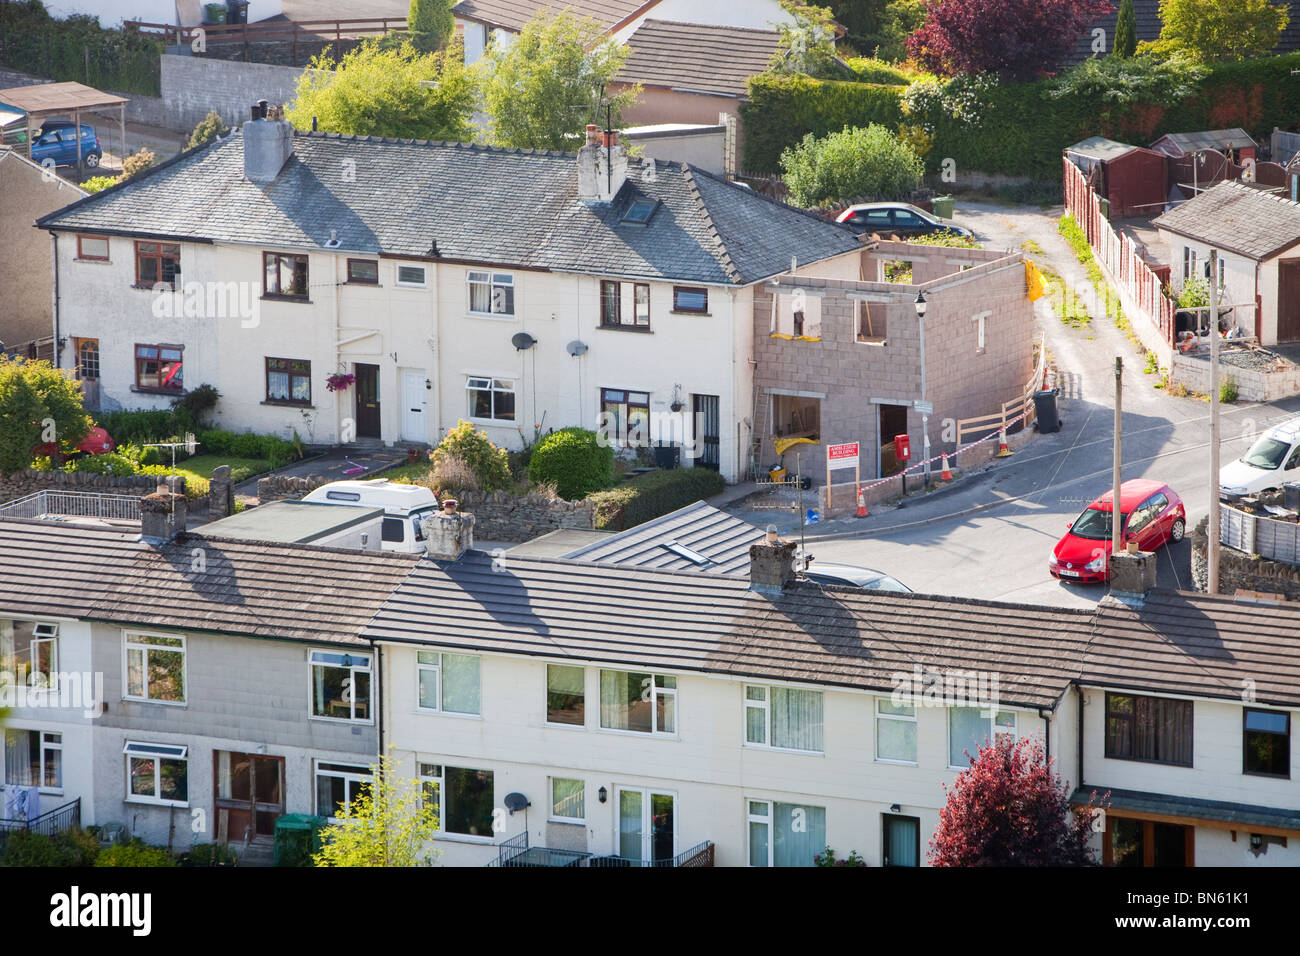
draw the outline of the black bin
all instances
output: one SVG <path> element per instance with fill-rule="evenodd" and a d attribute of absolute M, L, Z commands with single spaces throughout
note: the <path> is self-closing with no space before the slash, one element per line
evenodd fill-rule
<path fill-rule="evenodd" d="M 1035 428 L 1041 433 L 1050 433 L 1060 431 L 1062 424 L 1058 410 L 1057 398 L 1060 390 L 1055 388 L 1036 391 L 1033 396 L 1035 407 Z"/>
<path fill-rule="evenodd" d="M 226 0 L 227 12 L 227 24 L 246 24 L 248 21 L 248 12 L 249 0 Z"/>
<path fill-rule="evenodd" d="M 656 467 L 663 469 L 671 469 L 679 467 L 681 447 L 677 445 L 659 445 L 654 448 L 653 455 Z"/>
<path fill-rule="evenodd" d="M 1300 512 L 1300 482 L 1287 482 L 1282 485 L 1284 506 L 1288 511 Z"/>

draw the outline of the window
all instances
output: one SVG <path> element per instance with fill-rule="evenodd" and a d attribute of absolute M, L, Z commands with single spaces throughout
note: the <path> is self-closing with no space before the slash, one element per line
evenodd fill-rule
<path fill-rule="evenodd" d="M 658 201 L 650 199 L 637 199 L 630 205 L 621 222 L 642 225 L 647 224 L 658 207 Z"/>
<path fill-rule="evenodd" d="M 109 260 L 109 239 L 106 237 L 77 235 L 77 258 L 89 260 Z"/>
<path fill-rule="evenodd" d="M 953 768 L 965 768 L 974 760 L 981 748 L 995 743 L 997 738 L 1008 735 L 1015 736 L 1017 721 L 1015 712 L 1001 710 L 993 712 L 980 707 L 953 707 L 948 707 L 950 752 L 948 765 Z"/>
<path fill-rule="evenodd" d="M 770 329 L 771 334 L 785 337 L 819 339 L 821 335 L 821 298 L 814 295 L 808 295 L 801 289 L 789 294 L 777 294 L 773 296 Z"/>
<path fill-rule="evenodd" d="M 309 292 L 308 277 L 308 255 L 265 252 L 264 255 L 264 295 L 284 297 L 306 298 Z"/>
<path fill-rule="evenodd" d="M 776 686 L 762 686 L 746 685 L 745 690 L 746 728 L 746 744 L 817 753 L 823 752 L 823 692 Z"/>
<path fill-rule="evenodd" d="M 158 391 L 183 391 L 183 347 L 174 345 L 135 345 L 136 387 L 140 389 Z"/>
<path fill-rule="evenodd" d="M 820 399 L 804 396 L 776 394 L 772 396 L 772 408 L 773 434 L 777 436 L 805 437 L 815 441 L 819 441 L 820 421 Z"/>
<path fill-rule="evenodd" d="M 917 720 L 914 704 L 894 704 L 890 699 L 876 698 L 876 760 L 917 763 Z"/>
<path fill-rule="evenodd" d="M 650 323 L 650 285 L 636 282 L 633 287 L 634 291 L 634 320 L 636 326 L 648 328 Z"/>
<path fill-rule="evenodd" d="M 100 378 L 100 352 L 98 339 L 78 338 L 75 340 L 76 354 L 76 373 L 78 378 L 88 380 L 96 380 Z"/>
<path fill-rule="evenodd" d="M 1197 256 L 1195 250 L 1189 247 L 1184 247 L 1184 254 L 1183 277 L 1184 281 L 1191 279 L 1196 278 L 1196 264 Z"/>
<path fill-rule="evenodd" d="M 16 684 L 34 688 L 55 688 L 57 679 L 58 659 L 57 624 L 15 620 L 0 620 L 0 673 L 10 674 Z"/>
<path fill-rule="evenodd" d="M 600 726 L 604 729 L 641 733 L 676 734 L 676 678 L 672 676 L 601 670 L 600 675 L 601 700 L 600 705 Z"/>
<path fill-rule="evenodd" d="M 816 856 L 824 853 L 826 846 L 826 812 L 824 807 L 755 800 L 747 800 L 748 845 L 749 865 L 763 867 L 812 867 Z"/>
<path fill-rule="evenodd" d="M 873 313 L 870 302 L 863 300 L 854 300 L 854 316 L 855 342 L 863 344 L 886 345 L 887 308 L 885 303 L 879 303 Z"/>
<path fill-rule="evenodd" d="M 986 319 L 991 316 L 991 312 L 986 311 L 978 314 L 972 317 L 972 321 L 976 323 L 977 329 L 977 352 L 984 352 L 986 345 Z"/>
<path fill-rule="evenodd" d="M 180 259 L 180 248 L 178 244 L 147 242 L 135 242 L 136 260 L 136 285 L 150 288 L 159 283 L 169 284 L 174 290 L 181 272 Z"/>
<path fill-rule="evenodd" d="M 5 784 L 19 786 L 36 786 L 43 790 L 61 791 L 62 787 L 62 733 L 19 730 L 6 730 L 4 736 Z"/>
<path fill-rule="evenodd" d="M 427 805 L 431 803 L 438 812 L 440 829 L 443 833 L 490 838 L 493 834 L 493 812 L 495 800 L 493 772 L 422 763 L 419 768 L 423 802 Z"/>
<path fill-rule="evenodd" d="M 1105 740 L 1105 754 L 1107 758 L 1138 760 L 1192 767 L 1193 763 L 1193 707 L 1191 701 L 1107 693 L 1105 701 L 1106 735 Z"/>
<path fill-rule="evenodd" d="M 512 274 L 494 273 L 483 271 L 469 271 L 467 280 L 469 287 L 469 311 L 473 314 L 500 315 L 514 316 L 514 293 L 513 278 Z"/>
<path fill-rule="evenodd" d="M 374 260 L 356 259 L 347 259 L 348 275 L 347 281 L 351 283 L 366 284 L 378 284 L 378 262 Z"/>
<path fill-rule="evenodd" d="M 267 357 L 266 362 L 266 401 L 271 402 L 280 402 L 307 405 L 311 405 L 311 365 L 309 361 Z"/>
<path fill-rule="evenodd" d="M 397 265 L 396 280 L 398 286 L 423 288 L 426 283 L 426 267 L 409 265 Z"/>
<path fill-rule="evenodd" d="M 372 780 L 372 773 L 369 767 L 321 762 L 316 765 L 316 815 L 334 819 L 338 812 L 348 806 Z"/>
<path fill-rule="evenodd" d="M 891 209 L 874 209 L 860 210 L 852 215 L 848 221 L 868 227 L 872 232 L 884 229 L 888 229 L 892 226 Z"/>
<path fill-rule="evenodd" d="M 452 714 L 477 715 L 481 714 L 480 658 L 476 656 L 434 652 L 417 652 L 417 702 L 419 710 Z"/>
<path fill-rule="evenodd" d="M 585 672 L 583 668 L 563 665 L 547 665 L 547 723 L 579 726 L 585 726 Z"/>
<path fill-rule="evenodd" d="M 127 801 L 175 806 L 186 806 L 188 802 L 187 763 L 187 746 L 153 744 L 127 741 L 124 746 L 127 777 Z"/>
<path fill-rule="evenodd" d="M 708 312 L 708 289 L 701 287 L 691 287 L 675 286 L 673 291 L 674 299 L 673 309 L 677 312 L 683 312 L 703 314 Z"/>
<path fill-rule="evenodd" d="M 575 779 L 551 778 L 551 795 L 552 801 L 551 820 L 564 822 L 585 822 L 585 781 Z"/>
<path fill-rule="evenodd" d="M 179 703 L 185 703 L 185 638 L 127 632 L 124 637 L 125 673 L 125 699 Z"/>
<path fill-rule="evenodd" d="M 514 380 L 469 376 L 467 382 L 469 418 L 500 421 L 515 421 L 515 403 Z"/>
<path fill-rule="evenodd" d="M 648 329 L 650 324 L 649 307 L 649 284 L 634 283 L 631 310 L 627 312 L 623 309 L 623 284 L 615 281 L 601 281 L 601 314 L 600 323 L 602 327 L 616 327 Z"/>
<path fill-rule="evenodd" d="M 621 283 L 612 281 L 602 281 L 600 289 L 601 307 L 601 326 L 617 326 L 621 324 Z"/>
<path fill-rule="evenodd" d="M 311 716 L 315 718 L 370 722 L 371 676 L 371 660 L 369 655 L 328 651 L 311 651 L 309 656 L 311 676 Z"/>
<path fill-rule="evenodd" d="M 636 447 L 647 445 L 649 441 L 649 393 L 606 388 L 601 390 L 601 404 L 602 420 L 601 427 L 605 429 L 612 444 L 619 445 L 627 444 Z"/>
<path fill-rule="evenodd" d="M 1243 773 L 1283 777 L 1290 778 L 1289 730 L 1290 714 L 1286 712 L 1244 709 Z"/>

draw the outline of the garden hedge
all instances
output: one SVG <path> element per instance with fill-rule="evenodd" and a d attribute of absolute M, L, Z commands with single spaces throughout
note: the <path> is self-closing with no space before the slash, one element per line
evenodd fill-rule
<path fill-rule="evenodd" d="M 594 505 L 594 526 L 600 530 L 622 531 L 722 492 L 726 484 L 717 472 L 702 467 L 651 471 L 612 489 L 595 493 L 589 496 Z"/>
<path fill-rule="evenodd" d="M 578 427 L 566 427 L 543 437 L 532 451 L 527 470 L 528 476 L 534 483 L 555 483 L 557 495 L 566 500 L 578 500 L 596 491 L 608 488 L 613 480 L 614 450 L 607 444 L 601 445 L 596 432 Z"/>

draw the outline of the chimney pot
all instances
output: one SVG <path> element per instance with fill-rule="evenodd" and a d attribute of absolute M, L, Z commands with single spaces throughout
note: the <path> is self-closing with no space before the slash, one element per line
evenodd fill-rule
<path fill-rule="evenodd" d="M 455 508 L 455 502 L 449 498 L 443 502 L 444 511 L 431 514 L 422 521 L 422 528 L 425 538 L 425 550 L 429 557 L 442 561 L 457 561 L 464 552 L 473 548 L 473 535 L 474 515 L 446 509 L 449 503 Z"/>
<path fill-rule="evenodd" d="M 794 541 L 780 541 L 773 526 L 769 528 L 763 539 L 752 545 L 750 549 L 750 588 L 761 593 L 779 594 L 785 586 L 795 580 L 794 557 L 797 545 Z"/>
<path fill-rule="evenodd" d="M 444 513 L 450 515 L 456 513 L 458 505 L 457 499 L 451 498 L 445 498 L 442 504 Z"/>
<path fill-rule="evenodd" d="M 602 140 L 597 124 L 587 124 L 586 129 L 586 145 L 599 145 Z"/>

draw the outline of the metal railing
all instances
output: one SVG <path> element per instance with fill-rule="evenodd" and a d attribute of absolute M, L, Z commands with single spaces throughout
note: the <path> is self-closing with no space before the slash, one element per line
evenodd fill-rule
<path fill-rule="evenodd" d="M 47 489 L 7 502 L 0 506 L 0 516 L 19 518 L 86 517 L 117 521 L 141 521 L 139 496 L 105 493 L 59 491 Z"/>
<path fill-rule="evenodd" d="M 368 35 L 384 35 L 392 31 L 404 31 L 408 21 L 403 17 L 372 17 L 367 18 L 276 21 L 234 24 L 207 24 L 191 27 L 141 21 L 126 21 L 123 29 L 159 36 L 167 46 L 190 46 L 199 35 L 205 43 L 242 43 L 247 57 L 250 43 L 289 40 L 292 48 L 291 58 L 296 65 L 299 43 L 310 44 L 333 38 L 336 53 L 340 41 Z"/>
<path fill-rule="evenodd" d="M 486 865 L 490 867 L 599 867 L 603 868 L 632 867 L 674 868 L 683 867 L 714 867 L 715 847 L 711 841 L 704 841 L 670 858 L 655 860 L 642 860 L 610 855 L 598 857 L 584 851 L 568 850 L 529 846 L 528 833 L 523 832 L 498 844 L 498 857 Z"/>
<path fill-rule="evenodd" d="M 80 826 L 80 797 L 70 802 L 40 815 L 31 820 L 0 819 L 0 833 L 19 831 L 26 831 L 50 837 L 60 832 Z"/>
<path fill-rule="evenodd" d="M 586 864 L 590 867 L 641 867 L 664 868 L 695 867 L 710 867 L 714 865 L 714 844 L 710 841 L 704 841 L 672 857 L 654 860 L 645 860 L 614 856 L 592 857 Z"/>

